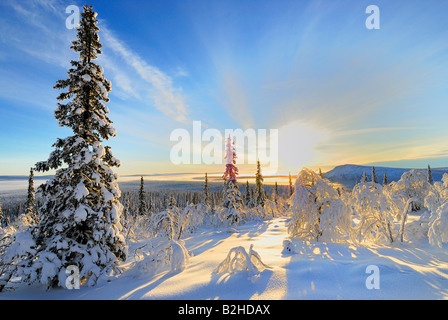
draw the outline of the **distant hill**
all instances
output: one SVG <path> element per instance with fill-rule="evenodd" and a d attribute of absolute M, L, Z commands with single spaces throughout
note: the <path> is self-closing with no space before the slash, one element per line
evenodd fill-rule
<path fill-rule="evenodd" d="M 328 172 L 324 173 L 324 177 L 335 183 L 338 183 L 348 188 L 352 188 L 360 181 L 364 171 L 365 171 L 369 181 L 371 180 L 371 176 L 372 166 L 366 166 L 346 164 L 344 165 L 338 166 Z M 384 173 L 386 173 L 389 182 L 398 181 L 404 172 L 411 170 L 413 168 L 401 168 L 383 167 L 375 166 L 375 171 L 379 181 L 382 184 Z M 444 173 L 448 173 L 448 167 L 443 168 L 431 168 L 431 170 L 434 181 L 440 181 Z M 425 171 L 427 169 L 416 169 Z"/>

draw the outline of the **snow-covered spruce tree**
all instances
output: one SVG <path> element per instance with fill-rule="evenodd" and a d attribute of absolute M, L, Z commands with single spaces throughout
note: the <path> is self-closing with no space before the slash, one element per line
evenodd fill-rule
<path fill-rule="evenodd" d="M 434 181 L 432 175 L 431 169 L 429 164 L 428 163 L 427 170 L 427 180 L 429 184 L 433 185 L 434 183 Z"/>
<path fill-rule="evenodd" d="M 225 217 L 231 224 L 238 223 L 240 219 L 240 215 L 242 203 L 242 198 L 237 183 L 238 168 L 235 166 L 236 160 L 235 144 L 228 136 L 226 144 L 226 169 L 222 177 L 224 179 L 223 206 L 225 208 L 224 213 Z"/>
<path fill-rule="evenodd" d="M 289 171 L 289 196 L 287 197 L 291 197 L 294 192 L 294 188 L 293 187 L 291 174 Z"/>
<path fill-rule="evenodd" d="M 138 209 L 139 215 L 144 215 L 147 213 L 146 196 L 144 188 L 144 181 L 143 176 L 141 176 L 139 192 L 138 198 L 139 196 L 139 205 Z"/>
<path fill-rule="evenodd" d="M 104 103 L 109 101 L 108 94 L 111 90 L 111 83 L 103 76 L 103 68 L 93 62 L 101 52 L 96 15 L 91 6 L 84 5 L 76 40 L 72 42 L 71 49 L 79 54 L 79 59 L 71 62 L 72 67 L 68 72 L 68 79 L 56 81 L 55 89 L 68 89 L 58 96 L 59 104 L 54 114 L 60 126 L 70 127 L 74 134 L 64 139 L 58 139 L 54 145 L 55 149 L 50 155 L 48 160 L 36 164 L 36 171 L 56 170 L 54 176 L 45 184 L 38 187 L 45 200 L 44 204 L 39 208 L 40 220 L 35 232 L 36 254 L 23 275 L 23 279 L 28 282 L 39 282 L 48 286 L 65 285 L 66 268 L 71 265 L 78 266 L 81 284 L 94 285 L 101 273 L 114 267 L 119 259 L 125 260 L 127 250 L 120 222 L 120 216 L 123 208 L 119 200 L 120 194 L 116 176 L 111 167 L 117 167 L 121 164 L 113 155 L 109 147 L 101 145 L 102 139 L 107 140 L 117 134 L 108 115 L 109 111 Z"/>
<path fill-rule="evenodd" d="M 34 176 L 33 169 L 31 168 L 28 182 L 28 186 L 27 199 L 25 206 L 26 206 L 25 213 L 25 214 L 30 221 L 31 224 L 38 224 L 37 204 L 35 196 L 34 180 Z"/>
<path fill-rule="evenodd" d="M 250 181 L 246 180 L 246 184 L 244 200 L 244 204 L 247 208 L 248 207 L 252 199 L 251 200 L 251 195 L 249 182 Z"/>
<path fill-rule="evenodd" d="M 4 218 L 5 218 L 3 213 L 1 203 L 0 204 L 0 230 L 3 226 L 4 222 Z"/>
<path fill-rule="evenodd" d="M 279 196 L 278 183 L 276 182 L 275 181 L 274 188 L 272 195 L 272 199 L 276 204 L 278 203 L 278 199 L 280 195 Z"/>
<path fill-rule="evenodd" d="M 388 183 L 388 178 L 386 172 L 385 172 L 383 177 L 383 181 L 382 185 L 384 186 L 388 185 L 389 181 Z"/>
<path fill-rule="evenodd" d="M 264 207 L 266 197 L 265 192 L 263 187 L 263 183 L 264 179 L 262 175 L 260 162 L 258 159 L 257 164 L 257 169 L 255 181 L 256 183 L 256 192 L 255 205 L 257 206 Z"/>
<path fill-rule="evenodd" d="M 205 173 L 205 177 L 203 190 L 204 198 L 204 203 L 206 206 L 210 206 L 210 188 L 208 184 L 208 177 L 207 173 Z"/>
<path fill-rule="evenodd" d="M 361 178 L 360 182 L 363 183 L 367 182 L 368 178 L 367 177 L 366 172 L 364 169 L 363 174 Z"/>
<path fill-rule="evenodd" d="M 372 179 L 371 181 L 378 184 L 378 182 L 379 184 L 378 179 L 376 175 L 376 171 L 374 166 L 372 166 Z"/>

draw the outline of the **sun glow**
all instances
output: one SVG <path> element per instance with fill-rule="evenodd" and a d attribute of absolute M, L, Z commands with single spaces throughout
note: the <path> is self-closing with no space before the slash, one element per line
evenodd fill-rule
<path fill-rule="evenodd" d="M 323 130 L 318 129 L 313 125 L 300 121 L 293 121 L 279 128 L 279 161 L 281 166 L 299 168 L 303 166 L 312 166 L 319 156 L 318 145 L 327 139 L 328 134 Z"/>

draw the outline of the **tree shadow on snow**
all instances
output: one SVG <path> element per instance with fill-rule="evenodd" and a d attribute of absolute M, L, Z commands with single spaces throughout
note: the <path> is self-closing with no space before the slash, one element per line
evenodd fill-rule
<path fill-rule="evenodd" d="M 251 238 L 255 238 L 259 236 L 264 233 L 268 229 L 270 221 L 260 221 L 258 222 L 250 222 L 243 224 L 240 225 L 236 227 L 238 234 L 235 236 L 238 238 L 245 236 L 246 236 L 250 239 Z"/>
<path fill-rule="evenodd" d="M 242 271 L 231 274 L 229 273 L 222 274 L 212 273 L 211 278 L 209 283 L 203 286 L 196 288 L 191 292 L 187 292 L 183 295 L 176 296 L 176 299 L 191 299 L 192 295 L 194 299 L 203 300 L 207 299 L 216 300 L 247 300 L 256 298 L 264 293 L 267 287 L 268 282 L 273 274 L 273 270 L 266 269 L 257 276 L 250 276 L 248 272 Z"/>
<path fill-rule="evenodd" d="M 213 230 L 204 231 L 200 233 L 196 232 L 190 237 L 185 240 L 186 246 L 188 250 L 192 255 L 196 256 L 221 244 L 224 240 L 232 235 L 232 233 L 228 232 L 224 229 L 218 230 L 213 229 Z"/>
<path fill-rule="evenodd" d="M 284 299 L 356 299 L 356 292 L 350 292 L 349 288 L 365 286 L 365 279 L 366 275 L 364 271 L 355 270 L 358 266 L 358 259 L 360 255 L 358 248 L 345 244 L 319 242 L 299 240 L 292 240 L 290 246 L 290 251 L 284 249 L 281 255 L 285 258 L 289 256 L 290 260 L 286 266 L 285 264 L 287 283 Z M 359 277 L 351 277 L 352 274 L 359 274 Z"/>

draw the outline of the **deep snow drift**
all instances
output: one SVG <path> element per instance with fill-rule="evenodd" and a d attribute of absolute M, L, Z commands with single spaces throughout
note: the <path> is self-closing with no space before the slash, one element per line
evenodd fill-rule
<path fill-rule="evenodd" d="M 166 271 L 153 275 L 143 273 L 132 268 L 133 260 L 122 263 L 123 273 L 119 276 L 101 279 L 95 287 L 82 287 L 78 290 L 54 289 L 47 291 L 43 288 L 21 287 L 12 292 L 0 293 L 0 299 L 184 299 L 188 300 L 221 299 L 266 299 L 270 300 L 285 299 L 448 299 L 448 254 L 445 246 L 441 249 L 429 246 L 427 242 L 409 244 L 401 243 L 385 246 L 362 246 L 298 240 L 293 239 L 293 252 L 285 251 L 283 245 L 284 240 L 289 239 L 286 224 L 289 218 L 275 218 L 271 220 L 252 222 L 230 228 L 201 227 L 185 239 L 185 245 L 190 254 L 188 263 L 183 271 Z M 217 273 L 216 268 L 225 259 L 232 248 L 242 247 L 249 251 L 251 244 L 267 267 L 257 274 L 242 271 L 231 273 Z M 371 274 L 365 272 L 369 265 L 377 265 L 379 272 L 379 289 L 368 289 L 365 284 Z M 136 250 L 142 243 L 132 243 L 130 250 Z"/>

